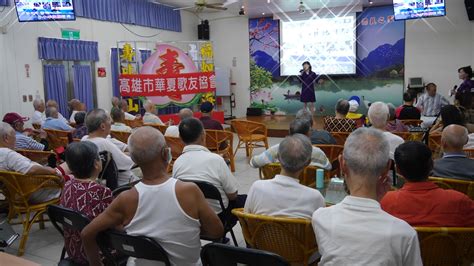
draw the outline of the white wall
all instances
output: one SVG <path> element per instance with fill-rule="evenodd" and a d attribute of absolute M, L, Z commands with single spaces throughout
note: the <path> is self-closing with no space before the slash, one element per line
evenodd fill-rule
<path fill-rule="evenodd" d="M 210 38 L 213 43 L 215 65 L 218 67 L 226 67 L 231 69 L 231 80 L 237 84 L 231 87 L 232 92 L 235 94 L 236 106 L 233 110 L 233 115 L 237 117 L 244 117 L 246 114 L 246 109 L 250 104 L 250 96 L 249 92 L 250 82 L 249 55 L 248 17 L 244 16 L 237 16 L 224 12 L 202 14 L 201 17 L 209 20 L 210 28 Z M 228 101 L 226 98 L 225 105 L 226 115 L 230 113 Z M 234 56 L 236 60 L 236 67 L 233 66 Z"/>
<path fill-rule="evenodd" d="M 177 40 L 188 41 L 197 39 L 197 26 L 198 20 L 196 16 L 188 12 L 181 12 L 182 24 L 182 32 L 174 32 L 129 25 L 125 26 L 134 32 L 144 36 L 158 35 L 149 39 L 136 36 L 124 29 L 120 24 L 80 18 L 72 22 L 52 22 L 18 23 L 14 10 L 6 17 L 7 11 L 0 13 L 0 26 L 12 20 L 16 21 L 9 26 L 7 34 L 0 34 L 0 77 L 1 105 L 0 110 L 2 115 L 7 112 L 15 111 L 27 115 L 31 115 L 33 108 L 31 102 L 22 103 L 22 95 L 35 95 L 38 90 L 40 95 L 44 99 L 43 77 L 42 62 L 38 59 L 37 44 L 37 37 L 61 38 L 61 28 L 72 28 L 80 30 L 81 40 L 97 41 L 99 45 L 99 56 L 100 60 L 96 63 L 96 67 L 106 67 L 107 73 L 107 78 L 96 78 L 98 106 L 107 109 L 111 107 L 110 100 L 112 96 L 112 85 L 110 59 L 110 48 L 116 47 L 116 41 L 172 41 Z M 30 78 L 26 78 L 25 69 L 25 64 L 30 64 Z"/>
<path fill-rule="evenodd" d="M 406 22 L 405 71 L 405 85 L 410 77 L 423 77 L 425 83 L 432 82 L 438 84 L 438 92 L 445 96 L 449 96 L 449 91 L 456 84 L 461 84 L 457 76 L 457 69 L 460 67 L 470 65 L 474 67 L 474 21 L 469 21 L 466 12 L 464 1 L 458 0 L 446 1 L 447 7 L 447 17 L 430 18 L 425 20 L 410 20 Z"/>

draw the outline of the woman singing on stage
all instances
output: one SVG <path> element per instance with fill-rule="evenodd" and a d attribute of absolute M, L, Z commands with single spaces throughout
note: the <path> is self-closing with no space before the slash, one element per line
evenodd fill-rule
<path fill-rule="evenodd" d="M 323 80 L 319 78 L 317 74 L 312 71 L 311 64 L 307 61 L 302 64 L 303 68 L 300 72 L 301 74 L 299 77 L 302 83 L 302 89 L 300 99 L 300 101 L 304 103 L 304 108 L 308 110 L 308 106 L 313 115 L 315 111 L 315 104 L 316 100 L 314 87 L 316 83 L 322 84 Z"/>

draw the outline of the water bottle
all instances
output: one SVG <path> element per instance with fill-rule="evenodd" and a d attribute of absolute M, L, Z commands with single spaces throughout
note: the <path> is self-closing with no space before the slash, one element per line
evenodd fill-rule
<path fill-rule="evenodd" d="M 316 188 L 319 189 L 324 188 L 324 170 L 322 169 L 317 169 L 316 174 Z"/>

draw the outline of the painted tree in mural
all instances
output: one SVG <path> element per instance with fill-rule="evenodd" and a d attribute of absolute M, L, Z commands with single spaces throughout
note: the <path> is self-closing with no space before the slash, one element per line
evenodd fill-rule
<path fill-rule="evenodd" d="M 256 65 L 255 61 L 251 60 L 250 61 L 250 89 L 251 93 L 254 93 L 259 91 L 264 88 L 268 88 L 272 86 L 272 74 L 268 71 L 263 68 Z"/>
<path fill-rule="evenodd" d="M 278 28 L 276 27 L 272 27 L 272 24 L 265 19 L 266 18 L 263 18 L 259 19 L 256 26 L 252 27 L 249 29 L 250 43 L 250 47 L 253 47 L 252 42 L 257 42 L 261 44 L 265 51 L 265 48 L 279 48 L 278 44 L 278 40 L 273 39 L 272 37 L 275 33 L 278 34 Z M 251 51 L 252 54 L 255 51 Z"/>

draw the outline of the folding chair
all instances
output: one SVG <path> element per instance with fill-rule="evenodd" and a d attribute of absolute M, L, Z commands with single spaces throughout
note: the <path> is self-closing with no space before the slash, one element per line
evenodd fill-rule
<path fill-rule="evenodd" d="M 235 247 L 223 244 L 215 243 L 210 243 L 203 247 L 201 251 L 201 260 L 204 266 L 236 266 L 237 263 L 252 266 L 266 265 L 279 266 L 287 266 L 291 265 L 287 262 L 279 255 L 266 251 L 248 248 Z"/>

